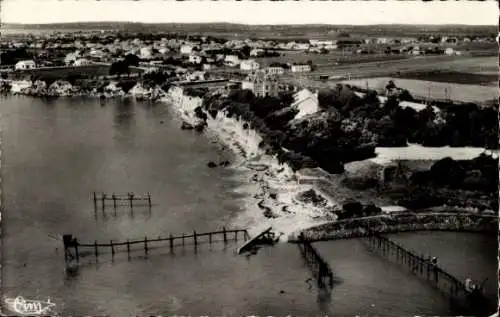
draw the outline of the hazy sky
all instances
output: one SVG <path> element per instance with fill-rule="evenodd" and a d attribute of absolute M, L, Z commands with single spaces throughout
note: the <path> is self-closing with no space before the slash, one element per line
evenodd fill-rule
<path fill-rule="evenodd" d="M 376 24 L 397 23 L 420 24 L 457 24 L 498 25 L 498 3 L 493 0 L 483 2 L 471 1 L 435 1 L 431 2 L 413 1 L 321 1 L 286 1 L 282 2 L 250 1 L 237 2 L 233 0 L 218 1 L 196 0 L 179 2 L 170 0 L 144 0 L 138 1 L 120 0 L 2 0 L 0 16 L 2 23 L 47 23 L 93 21 L 173 22 L 185 23 L 202 22 L 229 22 L 251 24 L 293 24 L 314 23 L 337 24 Z"/>

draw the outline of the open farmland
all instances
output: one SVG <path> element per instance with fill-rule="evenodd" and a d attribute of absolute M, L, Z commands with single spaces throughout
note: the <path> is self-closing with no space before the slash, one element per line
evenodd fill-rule
<path fill-rule="evenodd" d="M 318 69 L 326 67 L 330 67 L 340 65 L 344 65 L 356 63 L 399 60 L 411 57 L 407 55 L 389 55 L 373 54 L 367 55 L 353 54 L 352 52 L 332 51 L 326 54 L 308 53 L 301 51 L 277 51 L 282 55 L 278 57 L 267 57 L 255 58 L 256 61 L 260 63 L 262 67 L 266 67 L 273 63 L 306 63 L 310 60 Z"/>
<path fill-rule="evenodd" d="M 364 88 L 368 86 L 369 88 L 378 90 L 383 89 L 390 80 L 394 80 L 397 87 L 409 90 L 412 95 L 425 100 L 428 96 L 432 99 L 448 99 L 456 101 L 471 102 L 482 102 L 498 98 L 498 87 L 492 87 L 476 85 L 471 85 L 448 83 L 444 83 L 428 81 L 407 79 L 396 79 L 388 77 L 379 77 L 377 78 L 368 78 L 343 81 L 343 83 L 359 86 Z"/>
<path fill-rule="evenodd" d="M 398 74 L 400 75 L 393 76 L 397 78 L 426 80 L 430 81 L 439 82 L 462 84 L 470 84 L 488 86 L 493 86 L 498 87 L 498 83 L 497 81 L 498 77 L 497 73 L 492 74 L 476 73 L 469 73 L 449 71 L 438 70 L 436 71 L 431 71 L 409 72 Z"/>
<path fill-rule="evenodd" d="M 491 82 L 495 81 L 498 70 L 498 57 L 442 56 L 421 56 L 416 57 L 411 57 L 404 60 L 381 61 L 326 67 L 319 67 L 315 71 L 307 73 L 286 73 L 281 79 L 283 83 L 294 84 L 305 87 L 318 88 L 325 87 L 335 83 L 342 79 L 348 79 L 378 77 L 405 77 L 404 74 L 419 74 L 418 78 L 424 80 L 434 80 L 435 76 L 435 72 L 439 71 L 461 73 L 460 83 L 465 84 L 478 84 L 478 80 L 482 84 L 487 83 L 491 78 Z M 319 80 L 319 76 L 329 76 L 334 81 L 324 82 Z M 477 74 L 490 75 L 489 79 L 485 77 L 471 76 L 467 74 Z M 485 99 L 492 99 L 492 94 L 490 93 Z M 362 87 L 366 86 L 364 79 Z M 444 98 L 443 94 L 438 98 Z M 426 72 L 430 75 L 425 77 Z M 424 95 L 428 95 L 426 91 Z"/>

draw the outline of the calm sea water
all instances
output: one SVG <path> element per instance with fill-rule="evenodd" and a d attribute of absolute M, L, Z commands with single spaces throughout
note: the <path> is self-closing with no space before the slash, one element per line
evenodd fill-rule
<path fill-rule="evenodd" d="M 329 299 L 324 299 L 306 282 L 310 275 L 296 246 L 287 244 L 262 249 L 253 257 L 235 256 L 237 244 L 200 246 L 196 253 L 190 246 L 170 254 L 168 248 L 152 250 L 147 258 L 138 250 L 129 261 L 126 254 L 118 253 L 112 262 L 110 254 L 103 254 L 96 263 L 92 255 L 85 253 L 78 274 L 69 277 L 65 272 L 62 244 L 49 235 L 72 233 L 82 242 L 135 239 L 151 236 L 209 231 L 225 226 L 234 227 L 233 218 L 244 211 L 240 206 L 244 197 L 234 191 L 243 181 L 237 171 L 229 169 L 208 169 L 206 163 L 211 160 L 232 159 L 231 154 L 223 152 L 204 135 L 182 130 L 167 105 L 116 101 L 101 105 L 98 101 L 59 99 L 51 102 L 25 97 L 0 97 L 0 126 L 2 133 L 2 185 L 5 211 L 3 217 L 3 296 L 45 300 L 49 297 L 56 305 L 54 311 L 62 315 L 94 315 L 133 316 L 181 314 L 242 315 L 381 315 L 397 316 L 422 314 L 445 315 L 452 313 L 447 301 L 424 282 L 369 252 L 360 240 L 317 243 L 317 247 L 331 265 L 338 281 Z M 440 255 L 440 261 L 457 275 L 495 281 L 496 243 L 481 235 L 438 233 L 396 234 L 397 239 L 413 248 Z M 127 207 L 118 208 L 116 216 L 111 212 L 95 214 L 91 197 L 93 191 L 151 193 L 153 204 L 152 211 L 136 207 L 132 216 Z"/>

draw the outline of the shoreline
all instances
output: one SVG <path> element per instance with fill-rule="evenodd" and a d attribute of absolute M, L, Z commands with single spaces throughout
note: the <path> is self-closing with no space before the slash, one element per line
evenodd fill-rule
<path fill-rule="evenodd" d="M 289 236 L 305 228 L 334 220 L 335 216 L 327 210 L 338 207 L 329 200 L 327 196 L 320 194 L 313 185 L 298 183 L 297 176 L 287 164 L 280 164 L 276 158 L 266 154 L 258 146 L 261 139 L 256 131 L 243 128 L 243 122 L 234 118 L 229 118 L 220 110 L 214 119 L 210 114 L 203 110 L 207 117 L 207 125 L 204 133 L 210 138 L 214 138 L 235 155 L 235 161 L 227 168 L 232 168 L 239 172 L 246 182 L 234 191 L 245 193 L 247 197 L 243 199 L 242 212 L 233 219 L 232 224 L 236 226 L 247 228 L 251 234 L 271 226 L 277 233 L 281 235 L 280 242 L 286 242 Z M 178 96 L 175 98 L 167 98 L 160 100 L 168 103 L 181 116 L 181 120 L 195 120 L 194 112 L 186 109 L 195 109 L 194 105 L 198 105 L 200 101 L 194 98 Z M 296 196 L 301 193 L 313 189 L 327 201 L 326 209 L 296 200 Z M 186 102 L 192 104 L 186 106 Z"/>
<path fill-rule="evenodd" d="M 335 225 L 336 216 L 333 211 L 342 209 L 342 205 L 318 187 L 315 182 L 308 184 L 301 184 L 297 173 L 292 171 L 286 163 L 280 164 L 276 158 L 266 154 L 257 146 L 262 139 L 256 131 L 243 128 L 243 121 L 227 117 L 223 111 L 218 111 L 214 119 L 207 111 L 203 110 L 207 117 L 207 125 L 203 132 L 210 139 L 218 143 L 218 150 L 230 150 L 234 161 L 227 167 L 238 171 L 243 178 L 243 184 L 234 189 L 235 192 L 242 193 L 246 196 L 243 200 L 242 211 L 232 220 L 231 225 L 247 228 L 251 234 L 271 226 L 277 233 L 282 235 L 279 242 L 293 241 L 295 235 L 301 232 L 315 231 L 317 227 Z M 142 100 L 154 100 L 168 105 L 177 113 L 179 121 L 201 120 L 194 115 L 194 109 L 201 104 L 201 98 L 182 95 L 173 97 L 168 90 L 160 97 L 148 98 L 147 93 L 140 95 L 128 94 L 108 95 L 105 100 L 143 97 Z M 326 206 L 316 206 L 310 203 L 299 201 L 296 196 L 308 190 L 312 190 L 326 201 Z M 334 237 L 354 234 L 343 229 L 341 233 L 332 228 L 330 233 L 322 233 Z M 61 96 L 55 97 L 72 98 L 100 98 L 96 94 L 80 94 L 79 95 Z M 10 93 L 7 95 L 19 95 L 41 98 L 32 94 L 18 93 Z M 400 224 L 400 228 L 388 229 L 398 231 L 406 230 Z M 422 225 L 423 230 L 433 230 L 428 226 Z M 418 229 L 408 229 L 414 231 Z"/>

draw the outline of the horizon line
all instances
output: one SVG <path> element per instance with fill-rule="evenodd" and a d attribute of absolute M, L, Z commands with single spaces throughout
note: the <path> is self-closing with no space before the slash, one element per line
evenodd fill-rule
<path fill-rule="evenodd" d="M 246 26 L 317 26 L 357 26 L 361 27 L 374 26 L 388 26 L 393 25 L 416 26 L 467 26 L 490 27 L 498 27 L 494 24 L 478 24 L 456 23 L 434 24 L 420 23 L 416 24 L 412 23 L 384 23 L 362 24 L 343 24 L 321 23 L 299 23 L 295 24 L 287 23 L 278 23 L 274 24 L 270 23 L 265 24 L 243 23 L 224 21 L 218 21 L 182 22 L 153 22 L 131 21 L 107 20 L 103 20 L 101 21 L 81 21 L 59 22 L 39 22 L 35 23 L 29 22 L 6 22 L 4 23 L 0 22 L 0 26 L 5 25 L 51 25 L 72 24 L 81 23 L 94 24 L 105 23 L 128 24 L 144 24 L 151 25 L 174 24 L 190 25 L 203 24 L 228 24 Z"/>

